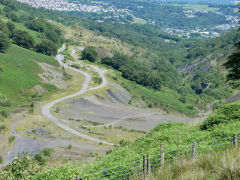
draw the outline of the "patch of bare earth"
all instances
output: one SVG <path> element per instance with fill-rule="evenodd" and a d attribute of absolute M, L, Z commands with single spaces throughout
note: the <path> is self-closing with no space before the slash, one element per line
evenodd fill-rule
<path fill-rule="evenodd" d="M 64 76 L 63 72 L 62 72 L 58 70 L 54 67 L 51 65 L 44 63 L 39 63 L 38 61 L 38 63 L 41 67 L 43 71 L 43 72 L 39 74 L 40 77 L 43 81 L 44 82 L 55 85 L 58 89 L 67 89 L 69 86 L 66 80 L 64 80 Z"/>

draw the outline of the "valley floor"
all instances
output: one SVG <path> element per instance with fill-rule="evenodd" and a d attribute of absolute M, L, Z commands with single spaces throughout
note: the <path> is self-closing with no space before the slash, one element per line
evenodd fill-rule
<path fill-rule="evenodd" d="M 75 61 L 69 61 L 63 62 L 64 56 L 59 53 L 56 57 L 61 66 L 64 66 L 66 72 L 72 76 L 71 82 L 67 90 L 53 95 L 50 99 L 39 102 L 35 105 L 34 112 L 29 114 L 26 109 L 21 109 L 17 112 L 12 114 L 11 119 L 8 121 L 10 126 L 10 133 L 16 137 L 15 142 L 12 147 L 3 151 L 5 161 L 5 165 L 13 160 L 17 154 L 26 151 L 35 154 L 40 152 L 44 147 L 52 147 L 55 151 L 55 157 L 52 163 L 56 165 L 67 159 L 71 161 L 82 160 L 90 160 L 99 155 L 103 154 L 108 150 L 112 148 L 111 145 L 116 144 L 123 140 L 129 142 L 133 141 L 142 136 L 158 124 L 164 122 L 190 122 L 195 123 L 203 120 L 205 116 L 203 117 L 191 118 L 177 114 L 170 114 L 158 109 L 140 108 L 128 105 L 131 95 L 127 90 L 106 78 L 107 70 L 91 65 L 84 64 L 83 62 L 77 61 L 76 47 L 71 54 Z M 103 83 L 92 86 L 91 72 L 97 72 Z M 73 68 L 77 64 L 81 69 Z M 60 52 L 64 50 L 65 46 L 59 51 Z M 70 144 L 73 148 L 68 148 Z"/>

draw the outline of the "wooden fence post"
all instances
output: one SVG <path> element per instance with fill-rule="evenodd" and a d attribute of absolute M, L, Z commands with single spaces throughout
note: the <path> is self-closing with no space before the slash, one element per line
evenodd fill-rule
<path fill-rule="evenodd" d="M 195 158 L 196 156 L 196 144 L 198 143 L 194 142 L 192 148 L 192 157 Z"/>
<path fill-rule="evenodd" d="M 143 167 L 142 172 L 143 170 L 142 175 L 143 178 L 141 179 L 146 180 L 146 157 L 144 154 L 143 159 Z"/>
<path fill-rule="evenodd" d="M 235 133 L 233 136 L 233 144 L 236 148 L 238 143 L 237 140 L 237 135 Z"/>
<path fill-rule="evenodd" d="M 165 159 L 164 155 L 165 157 L 164 150 L 164 146 L 165 145 L 161 144 L 160 151 L 160 159 L 161 157 L 160 162 L 160 167 L 162 168 L 164 165 L 164 157 Z"/>
<path fill-rule="evenodd" d="M 150 179 L 151 163 L 151 157 L 148 153 L 147 155 L 147 179 Z"/>

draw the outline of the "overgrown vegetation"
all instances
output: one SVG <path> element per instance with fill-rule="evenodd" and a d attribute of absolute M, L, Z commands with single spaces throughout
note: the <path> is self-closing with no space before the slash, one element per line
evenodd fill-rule
<path fill-rule="evenodd" d="M 87 167 L 71 166 L 64 166 L 60 168 L 55 169 L 51 169 L 46 172 L 40 173 L 35 175 L 33 179 L 55 179 L 53 178 L 66 179 L 73 178 L 77 175 L 82 176 L 86 175 L 86 174 L 107 169 L 140 159 L 141 159 L 144 154 L 148 153 L 153 155 L 155 154 L 159 154 L 160 148 L 160 144 L 164 144 L 165 151 L 171 151 L 169 150 L 180 148 L 190 144 L 194 141 L 200 142 L 203 141 L 213 141 L 221 138 L 230 137 L 234 134 L 239 134 L 240 123 L 238 119 L 229 121 L 226 123 L 218 123 L 211 127 L 207 131 L 201 129 L 201 125 L 197 125 L 193 126 L 185 123 L 164 123 L 159 125 L 155 128 L 148 134 L 144 137 L 139 139 L 135 142 L 131 144 L 125 144 L 121 147 L 117 147 L 110 153 L 106 156 L 100 157 L 95 163 L 87 165 Z M 229 106 L 233 107 L 233 109 L 238 109 L 240 102 L 223 106 L 220 110 L 215 112 L 214 115 L 217 116 L 224 111 L 229 111 L 232 115 L 239 118 L 238 111 L 233 110 L 229 109 Z M 204 144 L 204 150 L 208 152 L 215 150 L 215 146 L 211 144 Z M 226 116 L 219 116 L 222 118 L 228 118 L 227 113 Z M 206 121 L 211 121 L 211 117 Z M 123 166 L 120 170 L 125 170 Z"/>
<path fill-rule="evenodd" d="M 12 45 L 5 54 L 0 54 L 0 64 L 2 64 L 3 71 L 1 73 L 0 77 L 1 91 L 2 95 L 0 97 L 0 110 L 2 110 L 2 116 L 7 118 L 7 112 L 2 109 L 5 108 L 9 108 L 23 103 L 28 101 L 36 100 L 43 96 L 43 94 L 39 94 L 36 92 L 29 90 L 37 85 L 41 85 L 45 89 L 50 92 L 56 91 L 56 87 L 52 85 L 43 83 L 39 79 L 38 75 L 41 71 L 41 69 L 36 62 L 36 61 L 48 63 L 56 66 L 58 65 L 54 58 L 44 55 L 19 47 L 15 45 Z"/>
<path fill-rule="evenodd" d="M 235 46 L 234 53 L 232 54 L 231 55 L 228 60 L 224 65 L 230 70 L 230 73 L 228 75 L 228 80 L 234 81 L 235 86 L 239 86 L 240 84 L 239 82 L 240 78 L 240 42 L 238 42 Z"/>
<path fill-rule="evenodd" d="M 82 58 L 83 60 L 87 60 L 91 62 L 95 62 L 97 59 L 97 55 L 96 48 L 95 47 L 91 47 L 89 46 L 85 48 L 82 53 Z"/>
<path fill-rule="evenodd" d="M 240 148 L 230 148 L 228 149 L 214 152 L 207 154 L 198 155 L 196 159 L 192 159 L 191 157 L 183 157 L 172 162 L 165 164 L 163 168 L 157 170 L 151 175 L 151 180 L 166 179 L 177 179 L 181 180 L 188 179 L 199 179 L 197 180 L 214 179 L 224 180 L 229 179 L 240 179 L 240 169 L 239 164 L 240 160 L 240 156 L 239 154 Z M 134 177 L 130 179 L 135 179 Z"/>

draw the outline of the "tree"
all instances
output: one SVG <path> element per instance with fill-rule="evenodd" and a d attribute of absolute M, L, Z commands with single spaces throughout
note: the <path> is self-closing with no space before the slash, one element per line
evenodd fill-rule
<path fill-rule="evenodd" d="M 3 33 L 9 34 L 9 30 L 6 24 L 5 22 L 4 24 L 4 22 L 0 20 L 0 31 L 5 32 Z"/>
<path fill-rule="evenodd" d="M 20 22 L 20 20 L 17 15 L 17 14 L 14 13 L 10 11 L 11 12 L 6 12 L 6 16 L 12 20 L 12 21 L 16 22 Z"/>
<path fill-rule="evenodd" d="M 34 40 L 31 35 L 29 35 L 26 31 L 18 30 L 14 30 L 13 33 L 12 38 L 15 43 L 20 46 L 28 49 L 33 47 L 34 45 Z"/>
<path fill-rule="evenodd" d="M 38 19 L 34 19 L 29 21 L 26 23 L 26 25 L 27 27 L 32 30 L 39 32 L 44 32 L 46 28 L 47 28 L 44 20 Z"/>
<path fill-rule="evenodd" d="M 15 25 L 13 23 L 9 22 L 6 23 L 8 24 L 6 24 L 8 28 L 12 33 L 15 28 Z"/>
<path fill-rule="evenodd" d="M 53 42 L 49 40 L 46 39 L 44 40 L 38 44 L 36 46 L 36 51 L 40 53 L 45 54 L 50 56 L 58 54 L 57 53 L 57 47 L 54 42 Z"/>
<path fill-rule="evenodd" d="M 1 53 L 5 52 L 8 48 L 10 44 L 10 41 L 7 34 L 1 31 L 0 32 L 0 53 Z"/>
<path fill-rule="evenodd" d="M 95 47 L 93 47 L 89 46 L 85 48 L 82 54 L 82 59 L 92 61 L 90 62 L 95 62 L 97 59 L 97 53 Z"/>
<path fill-rule="evenodd" d="M 228 80 L 234 80 L 232 81 L 240 80 L 240 42 L 239 42 L 234 46 L 236 47 L 236 51 L 229 56 L 228 60 L 224 65 L 228 70 L 229 68 Z"/>
<path fill-rule="evenodd" d="M 7 22 L 7 24 L 5 25 L 7 25 L 9 37 L 11 38 L 14 30 L 15 30 L 15 25 L 13 23 L 9 22 Z"/>

